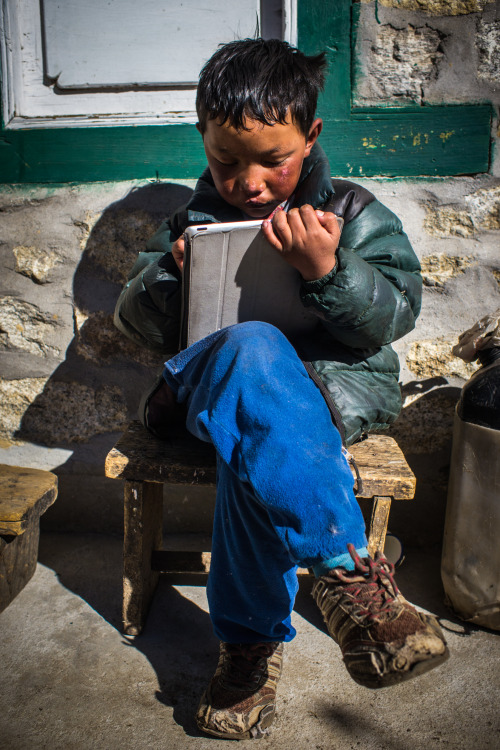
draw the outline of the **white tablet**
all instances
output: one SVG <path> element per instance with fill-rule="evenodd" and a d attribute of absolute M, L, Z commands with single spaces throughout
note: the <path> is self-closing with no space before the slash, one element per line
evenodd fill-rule
<path fill-rule="evenodd" d="M 318 319 L 310 309 L 304 307 L 300 298 L 301 277 L 299 272 L 285 261 L 267 241 L 261 230 L 262 220 L 226 223 L 202 224 L 189 227 L 185 233 L 185 250 L 183 272 L 183 298 L 181 340 L 181 349 L 215 331 L 235 323 L 253 320 L 268 322 L 279 328 L 292 342 L 297 337 L 308 333 L 316 327 Z"/>

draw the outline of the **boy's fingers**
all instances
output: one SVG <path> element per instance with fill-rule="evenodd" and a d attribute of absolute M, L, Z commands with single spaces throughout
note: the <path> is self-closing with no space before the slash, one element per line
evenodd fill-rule
<path fill-rule="evenodd" d="M 185 247 L 185 243 L 183 237 L 180 237 L 173 243 L 172 248 L 172 254 L 175 262 L 180 271 L 184 270 L 183 269 L 183 262 Z"/>
<path fill-rule="evenodd" d="M 184 245 L 184 241 L 185 240 L 181 239 L 175 242 L 172 247 L 172 252 L 175 258 L 176 257 L 183 257 L 185 248 Z"/>
<path fill-rule="evenodd" d="M 299 208 L 300 217 L 304 225 L 308 231 L 312 231 L 317 226 L 319 218 L 316 211 L 310 204 L 305 204 Z"/>
<path fill-rule="evenodd" d="M 273 230 L 273 227 L 270 220 L 265 220 L 262 224 L 262 229 L 263 233 L 267 240 L 273 247 L 279 251 L 283 251 L 283 246 Z"/>
<path fill-rule="evenodd" d="M 274 216 L 272 220 L 272 227 L 279 240 L 280 240 L 282 245 L 281 250 L 286 251 L 290 249 L 292 241 L 292 233 L 290 225 L 290 214 L 283 211 L 279 211 Z"/>
<path fill-rule="evenodd" d="M 331 235 L 335 236 L 340 235 L 340 229 L 338 221 L 336 215 L 331 212 L 325 212 L 318 210 L 315 213 L 318 219 L 321 224 Z"/>
<path fill-rule="evenodd" d="M 302 243 L 306 242 L 308 232 L 314 230 L 314 225 L 311 224 L 310 217 L 305 218 L 301 209 L 293 208 L 288 212 L 287 217 L 288 228 L 290 233 L 290 243 Z M 317 229 L 318 222 L 313 215 L 313 221 L 315 222 L 315 226 Z"/>

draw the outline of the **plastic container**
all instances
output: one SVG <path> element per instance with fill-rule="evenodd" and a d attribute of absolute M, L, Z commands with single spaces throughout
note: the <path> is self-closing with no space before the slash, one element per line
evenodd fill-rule
<path fill-rule="evenodd" d="M 482 365 L 465 385 L 456 408 L 442 556 L 441 573 L 447 602 L 461 619 L 500 631 L 500 345 L 480 350 L 481 342 L 476 341 L 476 357 Z"/>

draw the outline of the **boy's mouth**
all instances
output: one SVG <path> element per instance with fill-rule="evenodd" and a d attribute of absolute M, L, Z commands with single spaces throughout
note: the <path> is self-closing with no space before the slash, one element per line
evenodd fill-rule
<path fill-rule="evenodd" d="M 277 205 L 275 201 L 270 201 L 265 203 L 250 199 L 250 200 L 245 201 L 245 205 L 247 213 L 261 213 L 264 217 L 271 212 Z"/>

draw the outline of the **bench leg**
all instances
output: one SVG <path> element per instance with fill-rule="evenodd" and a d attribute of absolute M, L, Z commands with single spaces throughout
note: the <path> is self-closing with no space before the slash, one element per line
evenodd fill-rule
<path fill-rule="evenodd" d="M 25 532 L 17 536 L 0 535 L 0 613 L 4 610 L 30 580 L 36 571 L 39 541 L 39 515 L 35 512 L 28 522 Z"/>
<path fill-rule="evenodd" d="M 368 545 L 368 552 L 371 557 L 374 557 L 376 551 L 383 552 L 385 541 L 391 504 L 391 497 L 379 497 L 377 496 L 373 498 L 373 504 Z"/>
<path fill-rule="evenodd" d="M 126 635 L 138 635 L 142 630 L 150 603 L 159 578 L 159 573 L 152 570 L 151 561 L 153 551 L 162 548 L 163 485 L 159 483 L 125 481 L 124 490 L 124 549 L 123 572 L 123 628 Z"/>

